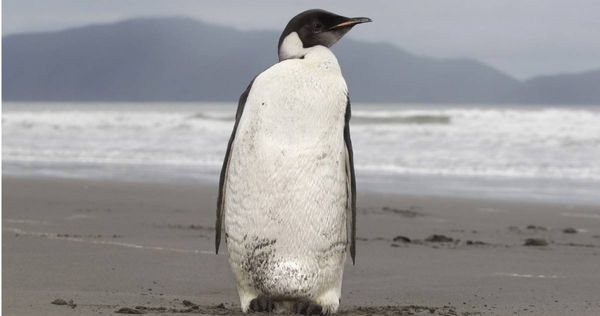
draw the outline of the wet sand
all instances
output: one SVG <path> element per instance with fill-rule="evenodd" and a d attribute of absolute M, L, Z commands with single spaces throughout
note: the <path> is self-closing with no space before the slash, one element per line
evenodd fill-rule
<path fill-rule="evenodd" d="M 223 246 L 220 255 L 214 255 L 214 226 L 216 186 L 193 184 L 141 183 L 41 178 L 5 178 L 3 182 L 3 309 L 5 315 L 120 315 L 115 313 L 240 315 L 237 295 Z M 341 310 L 341 315 L 600 315 L 600 207 L 433 197 L 386 195 L 359 193 L 357 265 L 353 266 L 349 259 L 346 267 Z"/>

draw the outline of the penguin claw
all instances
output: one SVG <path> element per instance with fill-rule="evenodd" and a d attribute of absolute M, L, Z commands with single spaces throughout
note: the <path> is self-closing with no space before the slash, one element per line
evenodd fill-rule
<path fill-rule="evenodd" d="M 306 316 L 313 315 L 322 315 L 323 310 L 322 306 L 312 301 L 304 300 L 303 300 L 296 302 L 296 303 L 293 310 L 295 314 L 308 315 Z"/>
<path fill-rule="evenodd" d="M 259 295 L 259 296 L 255 298 L 250 301 L 249 312 L 270 312 L 274 311 L 274 302 L 272 298 L 264 295 Z"/>

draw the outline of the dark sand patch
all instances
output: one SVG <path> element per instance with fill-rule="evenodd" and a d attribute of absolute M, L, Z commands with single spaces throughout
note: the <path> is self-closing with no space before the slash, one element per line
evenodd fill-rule
<path fill-rule="evenodd" d="M 389 207 L 385 206 L 380 209 L 384 212 L 391 213 L 405 217 L 412 218 L 424 216 L 426 215 L 417 211 L 421 208 L 415 206 L 411 206 L 406 209 Z"/>
<path fill-rule="evenodd" d="M 216 230 L 215 229 L 214 227 L 210 226 L 206 226 L 194 224 L 185 225 L 179 224 L 154 224 L 154 227 L 161 228 L 173 229 L 188 230 L 212 231 Z"/>
<path fill-rule="evenodd" d="M 426 242 L 445 243 L 449 243 L 454 242 L 456 241 L 452 238 L 444 235 L 438 234 L 434 234 L 429 236 L 425 239 Z"/>
<path fill-rule="evenodd" d="M 478 312 L 458 312 L 456 308 L 449 306 L 437 307 L 413 305 L 403 306 L 398 306 L 391 305 L 387 306 L 356 307 L 349 309 L 343 309 L 336 315 L 357 315 L 390 316 L 394 315 L 405 316 L 413 315 L 426 316 L 455 316 L 482 315 Z"/>
<path fill-rule="evenodd" d="M 51 302 L 51 304 L 64 306 L 68 306 L 74 309 L 77 305 L 72 301 L 74 300 L 69 300 L 67 301 L 63 299 L 58 298 Z"/>
<path fill-rule="evenodd" d="M 540 238 L 527 238 L 525 241 L 524 246 L 548 246 L 549 243 L 544 239 Z"/>
<path fill-rule="evenodd" d="M 198 305 L 193 303 L 189 305 L 186 305 L 182 308 L 166 307 L 164 306 L 152 307 L 140 305 L 133 307 L 122 307 L 115 311 L 115 313 L 126 314 L 162 314 L 167 313 L 188 314 L 211 315 L 244 315 L 239 308 L 227 308 L 223 303 L 215 305 Z M 183 301 L 184 303 L 190 301 Z"/>
<path fill-rule="evenodd" d="M 405 236 L 400 235 L 393 238 L 394 243 L 395 242 L 411 243 L 411 239 Z"/>
<path fill-rule="evenodd" d="M 115 313 L 124 314 L 145 314 L 146 312 L 142 310 L 139 310 L 135 308 L 124 307 L 115 311 Z"/>
<path fill-rule="evenodd" d="M 451 232 L 456 233 L 466 233 L 477 234 L 478 232 L 478 230 L 473 229 L 469 231 L 470 230 L 460 229 L 452 229 Z"/>
<path fill-rule="evenodd" d="M 441 307 L 433 306 L 407 305 L 405 306 L 393 305 L 386 306 L 359 306 L 355 307 L 341 308 L 336 315 L 355 315 L 390 316 L 394 315 L 403 316 L 413 315 L 428 316 L 458 316 L 481 315 L 481 312 L 460 312 L 454 307 L 446 305 Z M 115 313 L 126 314 L 160 314 L 169 313 L 188 314 L 211 315 L 226 315 L 239 316 L 246 315 L 236 306 L 227 307 L 222 303 L 215 305 L 208 305 L 196 304 L 186 300 L 181 301 L 183 308 L 163 307 L 165 306 L 153 307 L 143 306 L 127 307 L 123 307 L 116 310 Z M 279 315 L 281 314 L 259 313 L 253 313 L 257 315 Z M 282 315 L 295 315 L 283 313 Z"/>
<path fill-rule="evenodd" d="M 107 237 L 110 238 L 122 238 L 123 236 L 116 234 L 111 235 L 109 236 L 105 236 L 101 234 L 88 234 L 84 235 L 80 234 L 56 233 L 56 237 L 59 238 L 88 238 L 95 239 Z"/>
<path fill-rule="evenodd" d="M 359 207 L 358 212 L 362 214 L 387 214 L 400 215 L 401 217 L 410 218 L 424 217 L 426 214 L 419 211 L 422 208 L 415 206 L 410 206 L 407 208 L 394 207 L 386 206 L 380 207 Z"/>
<path fill-rule="evenodd" d="M 466 243 L 466 245 L 473 246 L 481 246 L 488 245 L 490 244 L 482 241 L 474 240 L 467 240 Z"/>
<path fill-rule="evenodd" d="M 574 228 L 571 227 L 563 229 L 563 233 L 568 234 L 576 234 L 577 232 L 578 231 Z"/>
<path fill-rule="evenodd" d="M 574 247 L 578 247 L 593 248 L 600 248 L 600 245 L 591 244 L 587 244 L 568 242 L 570 243 L 554 243 L 557 245 Z"/>
<path fill-rule="evenodd" d="M 531 224 L 524 227 L 513 226 L 509 226 L 508 229 L 510 232 L 515 233 L 521 235 L 526 235 L 530 236 L 534 235 L 538 235 L 546 233 L 550 231 L 551 230 L 547 227 L 539 225 L 533 225 Z"/>
<path fill-rule="evenodd" d="M 536 232 L 539 231 L 548 231 L 548 228 L 543 226 L 535 225 L 527 225 L 526 228 L 528 230 Z"/>
<path fill-rule="evenodd" d="M 440 245 L 445 246 L 444 248 L 451 249 L 457 249 L 463 246 L 495 246 L 510 247 L 507 245 L 494 244 L 478 240 L 471 240 L 471 239 L 463 241 L 441 234 L 432 234 L 423 240 L 421 239 L 411 238 L 404 235 L 398 235 L 390 239 L 389 238 L 377 237 L 369 239 L 362 237 L 357 238 L 358 240 L 367 242 L 370 241 L 384 241 L 389 242 L 391 247 L 397 248 L 402 247 L 407 247 L 411 245 L 420 246 L 425 246 L 440 250 Z"/>

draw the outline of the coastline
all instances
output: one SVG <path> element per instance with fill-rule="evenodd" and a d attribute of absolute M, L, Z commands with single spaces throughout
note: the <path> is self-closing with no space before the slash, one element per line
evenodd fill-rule
<path fill-rule="evenodd" d="M 364 103 L 353 104 L 352 133 L 358 189 L 375 193 L 502 199 L 517 201 L 542 201 L 600 206 L 600 163 L 589 157 L 600 157 L 598 143 L 600 111 L 597 106 L 577 107 L 566 105 L 525 107 L 488 104 L 385 104 Z M 212 183 L 218 178 L 226 144 L 230 136 L 236 105 L 232 103 L 199 102 L 194 103 L 98 102 L 8 102 L 3 109 L 3 175 L 18 176 L 37 176 L 161 182 Z"/>
<path fill-rule="evenodd" d="M 188 309 L 190 313 L 238 315 L 239 302 L 223 244 L 219 255 L 214 254 L 214 210 L 217 188 L 215 184 L 138 182 L 30 177 L 22 178 L 3 176 L 3 312 L 10 314 L 42 314 L 49 315 L 110 314 L 121 308 L 147 307 L 146 312 L 167 314 Z M 600 292 L 600 207 L 593 206 L 481 199 L 369 193 L 362 191 L 358 195 L 358 235 L 357 264 L 353 267 L 348 259 L 344 277 L 342 314 L 406 315 L 410 312 L 426 315 L 504 315 L 509 314 L 546 315 L 598 315 L 600 307 L 595 294 Z M 57 298 L 75 302 L 76 308 L 51 304 Z M 527 239 L 543 239 L 547 246 L 525 246 Z M 571 227 L 576 233 L 564 233 Z"/>
<path fill-rule="evenodd" d="M 600 206 L 600 195 L 596 194 L 600 189 L 600 181 L 580 179 L 557 179 L 537 177 L 530 178 L 516 177 L 487 177 L 463 175 L 442 175 L 420 174 L 386 173 L 363 170 L 357 169 L 357 189 L 362 192 L 373 194 L 394 195 L 414 195 L 419 196 L 498 200 L 506 201 L 594 206 Z M 196 165 L 169 163 L 149 163 L 145 164 L 119 163 L 45 161 L 17 161 L 3 159 L 3 176 L 15 178 L 34 178 L 97 179 L 103 181 L 143 183 L 166 183 L 196 185 L 212 185 L 216 187 L 222 161 L 218 161 L 205 165 Z"/>

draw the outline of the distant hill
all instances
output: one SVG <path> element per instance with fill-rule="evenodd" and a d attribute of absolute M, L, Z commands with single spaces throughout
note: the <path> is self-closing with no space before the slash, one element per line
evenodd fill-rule
<path fill-rule="evenodd" d="M 524 82 L 514 91 L 507 97 L 516 103 L 528 103 L 541 104 L 545 103 L 566 104 L 600 104 L 600 70 L 587 72 L 578 74 L 567 74 L 548 76 L 541 76 Z"/>
<path fill-rule="evenodd" d="M 55 32 L 11 35 L 3 38 L 3 100 L 42 101 L 235 101 L 253 77 L 277 61 L 276 48 L 279 32 L 263 31 L 245 32 L 226 27 L 212 25 L 188 18 L 144 18 L 103 25 L 95 25 Z M 334 47 L 350 89 L 352 100 L 366 102 L 521 103 L 600 103 L 600 71 L 576 75 L 547 76 L 521 82 L 491 67 L 471 59 L 438 59 L 416 56 L 389 44 L 360 42 L 345 38 Z"/>

